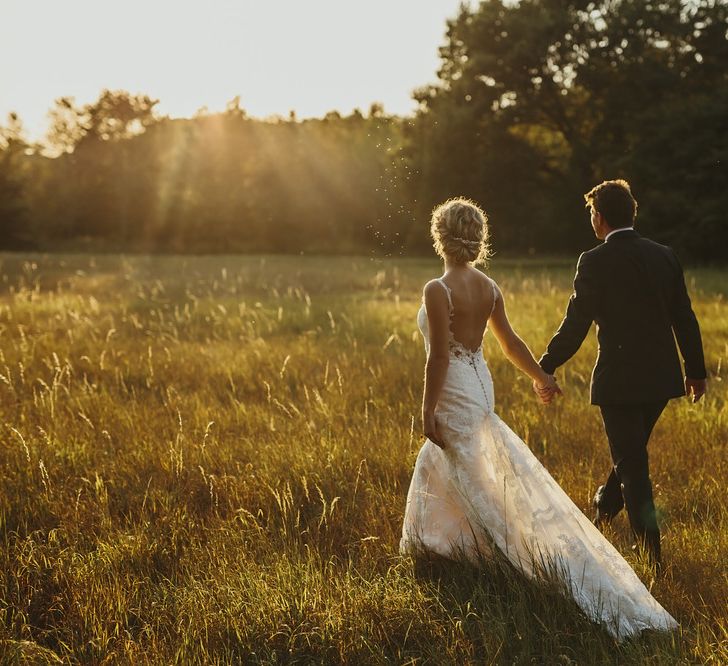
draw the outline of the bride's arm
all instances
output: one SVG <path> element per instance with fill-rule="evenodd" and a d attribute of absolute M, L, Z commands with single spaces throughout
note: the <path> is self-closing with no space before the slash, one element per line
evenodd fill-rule
<path fill-rule="evenodd" d="M 449 350 L 448 346 L 449 330 L 449 313 L 447 296 L 442 286 L 434 281 L 424 286 L 424 298 L 428 321 L 429 342 L 430 346 L 426 364 L 422 412 L 424 435 L 439 447 L 444 448 L 435 420 L 434 411 L 444 384 L 449 363 Z"/>
<path fill-rule="evenodd" d="M 513 329 L 507 317 L 503 296 L 500 288 L 496 286 L 497 299 L 494 310 L 489 321 L 489 325 L 495 336 L 505 356 L 510 362 L 536 382 L 539 388 L 545 388 L 552 384 L 553 380 L 540 366 L 526 344 Z"/>

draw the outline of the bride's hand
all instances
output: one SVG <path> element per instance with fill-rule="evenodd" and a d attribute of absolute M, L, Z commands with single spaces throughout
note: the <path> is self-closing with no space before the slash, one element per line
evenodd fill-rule
<path fill-rule="evenodd" d="M 440 435 L 434 412 L 423 412 L 423 428 L 425 437 L 444 450 L 446 448 L 445 444 Z"/>

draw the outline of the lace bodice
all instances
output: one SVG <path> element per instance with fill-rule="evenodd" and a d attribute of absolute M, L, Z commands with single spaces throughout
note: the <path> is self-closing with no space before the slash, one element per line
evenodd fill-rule
<path fill-rule="evenodd" d="M 460 358 L 467 360 L 472 360 L 482 356 L 482 344 L 475 350 L 469 349 L 455 338 L 452 329 L 452 321 L 454 314 L 454 309 L 450 287 L 446 284 L 442 278 L 437 278 L 437 282 L 442 285 L 447 295 L 450 321 L 448 328 L 448 344 L 451 357 Z M 426 352 L 429 353 L 430 346 L 428 321 L 426 308 L 423 297 L 422 304 L 418 312 L 417 318 L 418 328 L 423 336 Z M 494 310 L 497 297 L 497 291 L 495 287 L 495 283 L 491 280 L 490 282 L 493 290 L 493 304 L 489 318 Z"/>
<path fill-rule="evenodd" d="M 476 421 L 492 411 L 494 404 L 494 396 L 492 380 L 482 352 L 482 344 L 475 350 L 469 349 L 454 337 L 452 326 L 454 311 L 451 290 L 441 277 L 436 281 L 443 286 L 447 295 L 449 315 L 448 336 L 449 355 L 452 361 L 460 361 L 456 363 L 451 363 L 448 372 L 450 383 L 459 386 L 463 394 L 455 404 L 448 405 L 445 396 L 441 396 L 438 402 L 438 411 L 443 412 L 452 412 L 453 406 L 458 413 L 470 415 L 468 421 L 476 414 Z M 426 351 L 429 355 L 430 346 L 428 319 L 424 299 L 418 314 L 418 326 L 423 336 Z M 494 297 L 491 315 L 495 307 L 495 299 L 497 295 L 495 284 L 491 281 Z M 472 403 L 469 408 L 459 409 L 468 403 Z M 453 422 L 461 417 L 453 415 Z"/>

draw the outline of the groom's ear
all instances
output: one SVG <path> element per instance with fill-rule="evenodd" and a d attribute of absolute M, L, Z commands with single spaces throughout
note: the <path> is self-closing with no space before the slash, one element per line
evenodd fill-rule
<path fill-rule="evenodd" d="M 603 214 L 597 211 L 596 214 L 597 221 L 601 231 L 606 235 L 611 229 L 608 224 Z"/>

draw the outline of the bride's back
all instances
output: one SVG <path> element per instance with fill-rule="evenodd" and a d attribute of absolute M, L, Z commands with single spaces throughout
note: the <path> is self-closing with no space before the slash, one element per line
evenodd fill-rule
<path fill-rule="evenodd" d="M 494 283 L 480 271 L 470 266 L 465 266 L 451 269 L 443 276 L 443 280 L 450 291 L 453 307 L 453 313 L 450 325 L 450 329 L 456 341 L 469 349 L 474 350 L 481 345 L 486 328 L 495 303 L 496 293 Z"/>

